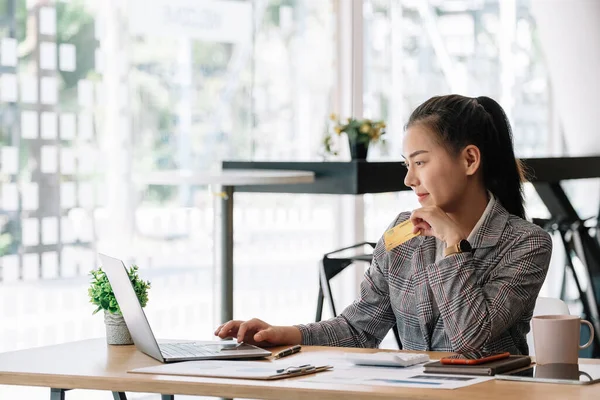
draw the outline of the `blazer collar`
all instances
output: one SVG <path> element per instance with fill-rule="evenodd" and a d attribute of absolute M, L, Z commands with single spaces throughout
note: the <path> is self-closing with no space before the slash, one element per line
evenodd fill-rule
<path fill-rule="evenodd" d="M 472 248 L 483 248 L 496 246 L 503 232 L 508 220 L 510 214 L 508 212 L 500 203 L 497 198 L 490 212 L 485 218 L 471 244 Z"/>

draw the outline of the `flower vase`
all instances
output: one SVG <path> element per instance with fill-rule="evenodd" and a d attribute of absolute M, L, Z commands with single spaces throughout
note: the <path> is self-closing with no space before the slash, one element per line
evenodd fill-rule
<path fill-rule="evenodd" d="M 123 317 L 121 314 L 115 314 L 108 312 L 106 309 L 104 312 L 104 318 L 106 329 L 107 344 L 112 345 L 129 345 L 134 344 L 127 326 Z"/>
<path fill-rule="evenodd" d="M 369 146 L 369 141 L 365 142 L 354 140 L 349 140 L 349 144 L 351 157 L 352 160 L 366 160 Z"/>

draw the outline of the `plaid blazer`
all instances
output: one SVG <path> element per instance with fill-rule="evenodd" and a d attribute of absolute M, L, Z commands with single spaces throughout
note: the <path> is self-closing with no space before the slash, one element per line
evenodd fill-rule
<path fill-rule="evenodd" d="M 480 350 L 487 351 L 508 351 L 512 354 L 529 354 L 526 338 L 537 296 L 546 276 L 552 251 L 552 242 L 549 234 L 536 225 L 511 214 L 497 201 L 485 218 L 472 244 L 473 252 L 454 254 L 435 262 L 436 237 L 416 237 L 387 252 L 381 238 L 373 252 L 373 260 L 361 283 L 360 296 L 338 316 L 326 321 L 297 326 L 301 331 L 303 344 L 354 347 L 377 347 L 395 323 L 404 349 L 463 352 Z M 410 212 L 400 213 L 390 227 L 410 218 Z"/>

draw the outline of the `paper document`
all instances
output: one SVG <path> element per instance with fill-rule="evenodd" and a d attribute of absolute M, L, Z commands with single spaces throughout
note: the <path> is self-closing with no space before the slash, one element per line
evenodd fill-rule
<path fill-rule="evenodd" d="M 239 361 L 203 360 L 201 361 L 189 361 L 135 369 L 128 372 L 135 373 L 160 374 L 186 376 L 197 376 L 227 378 L 267 380 L 272 380 L 317 373 L 333 368 L 329 365 L 297 365 L 297 363 L 288 363 L 284 366 L 280 363 L 265 361 Z"/>
<path fill-rule="evenodd" d="M 464 376 L 429 374 L 424 373 L 422 364 L 406 367 L 390 367 L 358 366 L 353 364 L 346 359 L 346 353 L 338 352 L 321 352 L 317 353 L 309 352 L 301 353 L 277 361 L 293 362 L 297 364 L 310 362 L 320 364 L 325 363 L 335 366 L 333 370 L 312 376 L 304 377 L 302 381 L 316 383 L 339 384 L 356 384 L 361 385 L 447 389 L 454 389 L 479 383 L 494 379 L 493 377 L 471 376 Z"/>
<path fill-rule="evenodd" d="M 407 367 L 406 369 L 379 367 L 356 367 L 346 370 L 335 370 L 316 376 L 303 379 L 303 381 L 314 383 L 339 384 L 352 384 L 376 386 L 389 386 L 423 388 L 446 389 L 454 389 L 484 382 L 495 378 L 492 377 L 458 376 L 431 374 L 427 374 L 423 373 L 423 367 Z"/>

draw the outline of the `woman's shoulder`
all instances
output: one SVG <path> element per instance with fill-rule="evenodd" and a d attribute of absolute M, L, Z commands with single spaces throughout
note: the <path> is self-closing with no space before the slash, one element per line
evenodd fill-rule
<path fill-rule="evenodd" d="M 505 231 L 509 236 L 516 236 L 522 239 L 538 240 L 545 244 L 551 245 L 552 241 L 549 233 L 539 226 L 529 221 L 515 215 L 509 214 Z"/>

